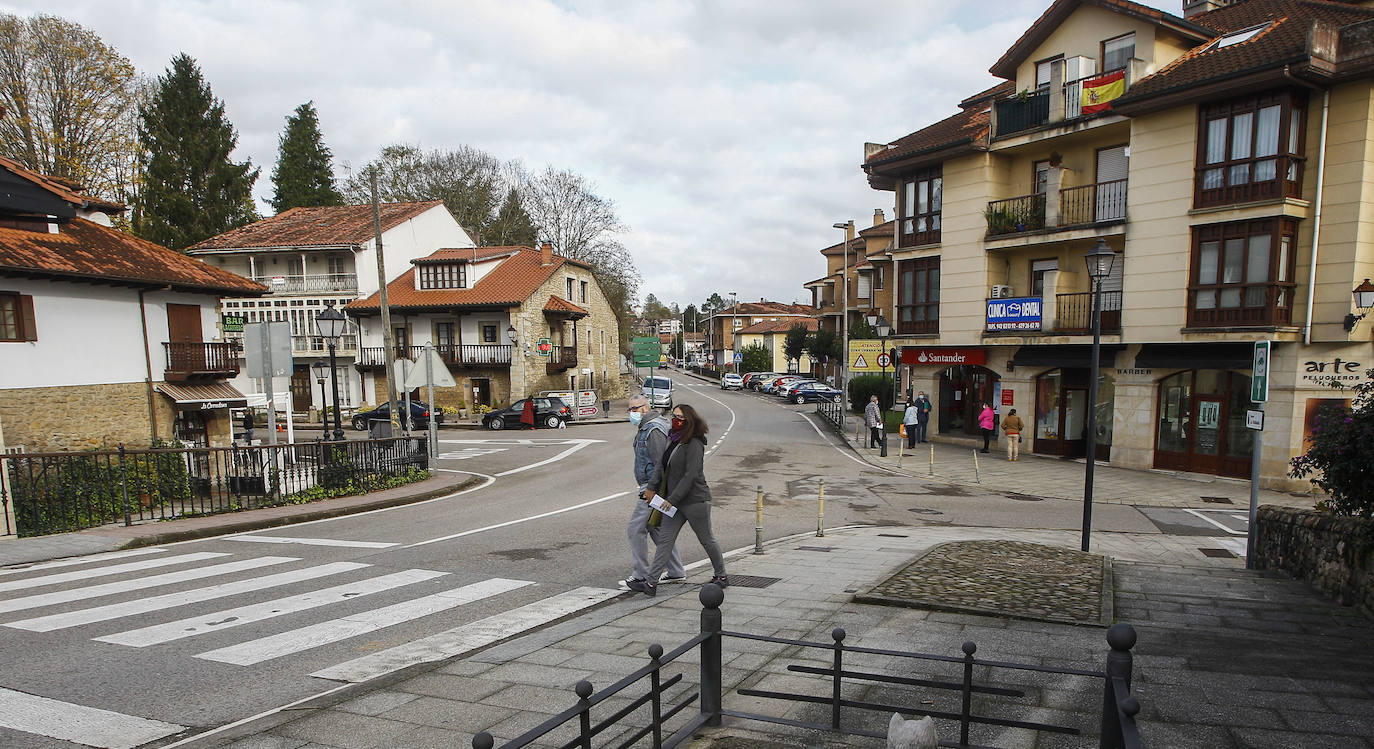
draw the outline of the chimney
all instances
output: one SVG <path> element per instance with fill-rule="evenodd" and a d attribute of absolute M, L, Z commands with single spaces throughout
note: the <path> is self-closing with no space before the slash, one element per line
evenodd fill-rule
<path fill-rule="evenodd" d="M 885 216 L 884 211 L 880 208 L 875 208 L 873 219 L 873 226 L 878 226 L 885 222 Z"/>
<path fill-rule="evenodd" d="M 1233 0 L 1182 0 L 1182 6 L 1183 18 L 1187 19 L 1192 18 L 1198 15 L 1219 9 L 1233 4 Z"/>
<path fill-rule="evenodd" d="M 553 251 L 552 243 L 546 239 L 540 242 L 541 264 L 544 266 L 552 265 L 553 261 L 552 255 Z"/>
<path fill-rule="evenodd" d="M 856 236 L 854 220 L 847 221 L 845 232 L 847 242 L 852 242 Z"/>

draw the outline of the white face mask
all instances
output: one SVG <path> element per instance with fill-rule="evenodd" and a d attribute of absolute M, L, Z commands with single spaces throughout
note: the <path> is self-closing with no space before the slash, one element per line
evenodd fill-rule
<path fill-rule="evenodd" d="M 643 414 L 637 411 L 633 411 L 629 413 L 629 419 L 632 424 L 639 426 L 643 419 Z"/>

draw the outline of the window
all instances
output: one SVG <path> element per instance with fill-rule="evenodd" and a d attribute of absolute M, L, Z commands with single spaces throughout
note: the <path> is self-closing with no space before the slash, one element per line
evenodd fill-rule
<path fill-rule="evenodd" d="M 1284 197 L 1300 197 L 1304 134 L 1304 103 L 1286 91 L 1204 105 L 1200 111 L 1199 140 L 1195 181 L 1195 208 Z"/>
<path fill-rule="evenodd" d="M 939 296 L 940 282 L 939 257 L 900 261 L 897 316 L 897 333 L 902 334 L 934 334 L 939 332 Z"/>
<path fill-rule="evenodd" d="M 1296 222 L 1289 220 L 1270 219 L 1194 227 L 1189 296 L 1188 327 L 1270 326 L 1290 324 L 1291 318 L 1295 248 Z"/>
<path fill-rule="evenodd" d="M 437 322 L 434 326 L 434 336 L 436 345 L 442 348 L 451 349 L 455 343 L 455 325 L 451 322 Z"/>
<path fill-rule="evenodd" d="M 419 266 L 421 290 L 446 289 L 457 289 L 466 288 L 466 263 L 432 263 Z"/>
<path fill-rule="evenodd" d="M 9 292 L 0 292 L 0 341 L 17 342 L 37 340 L 36 329 L 32 296 Z"/>
<path fill-rule="evenodd" d="M 1272 22 L 1229 33 L 1207 47 L 1204 52 L 1231 46 L 1247 41 L 1257 35 L 1261 32 L 1269 28 Z"/>
<path fill-rule="evenodd" d="M 1038 195 L 1045 194 L 1047 190 L 1048 177 L 1050 166 L 1050 162 L 1047 160 L 1043 161 L 1037 161 L 1033 163 L 1034 194 Z"/>
<path fill-rule="evenodd" d="M 484 323 L 480 326 L 482 342 L 486 344 L 493 344 L 498 342 L 498 324 L 494 323 Z"/>
<path fill-rule="evenodd" d="M 875 290 L 884 290 L 884 266 L 880 265 L 874 265 L 874 278 Z"/>
<path fill-rule="evenodd" d="M 1045 275 L 1049 272 L 1058 270 L 1058 263 L 1057 259 L 1048 259 L 1044 260 L 1033 260 L 1030 267 L 1031 287 L 1031 292 L 1032 296 L 1039 296 L 1043 297 L 1045 289 Z M 1055 291 L 1051 288 L 1051 292 Z"/>
<path fill-rule="evenodd" d="M 580 281 L 580 302 L 586 303 L 587 301 L 588 281 Z"/>
<path fill-rule="evenodd" d="M 1062 61 L 1062 54 L 1051 59 L 1042 61 L 1036 63 L 1036 92 L 1048 91 L 1051 81 L 1053 65 Z"/>
<path fill-rule="evenodd" d="M 900 241 L 902 247 L 936 243 L 940 241 L 942 190 L 942 179 L 940 167 L 916 173 L 911 179 L 903 182 L 901 189 L 901 202 Z"/>
<path fill-rule="evenodd" d="M 858 276 L 858 287 L 857 298 L 862 299 L 868 299 L 871 297 L 872 277 L 872 272 L 859 271 Z"/>
<path fill-rule="evenodd" d="M 1102 43 L 1102 69 L 1103 73 L 1119 70 L 1128 67 L 1130 60 L 1134 57 L 1135 47 L 1134 32 L 1116 38 L 1107 40 Z"/>
<path fill-rule="evenodd" d="M 574 297 L 574 285 L 575 279 L 569 276 L 566 280 L 566 298 L 568 301 L 572 301 Z"/>

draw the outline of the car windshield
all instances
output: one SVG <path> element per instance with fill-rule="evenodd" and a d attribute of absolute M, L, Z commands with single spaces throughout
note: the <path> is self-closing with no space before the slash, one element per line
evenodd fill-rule
<path fill-rule="evenodd" d="M 644 382 L 643 388 L 646 389 L 666 390 L 671 389 L 671 381 L 664 378 L 647 378 Z"/>

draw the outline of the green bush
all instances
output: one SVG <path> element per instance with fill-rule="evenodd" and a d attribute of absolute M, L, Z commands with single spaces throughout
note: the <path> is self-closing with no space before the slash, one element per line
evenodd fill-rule
<path fill-rule="evenodd" d="M 854 411 L 861 412 L 865 409 L 871 396 L 875 394 L 879 396 L 879 404 L 885 411 L 893 406 L 893 377 L 880 375 L 858 375 L 851 378 L 848 384 L 848 393 L 851 407 Z"/>
<path fill-rule="evenodd" d="M 1306 452 L 1291 460 L 1289 475 L 1295 478 L 1305 478 L 1328 494 L 1329 498 L 1319 503 L 1319 508 L 1341 515 L 1365 518 L 1374 517 L 1374 381 L 1367 381 L 1355 386 L 1355 395 L 1349 408 L 1325 408 L 1318 411 Z M 1374 377 L 1374 370 L 1369 370 L 1369 376 Z"/>

